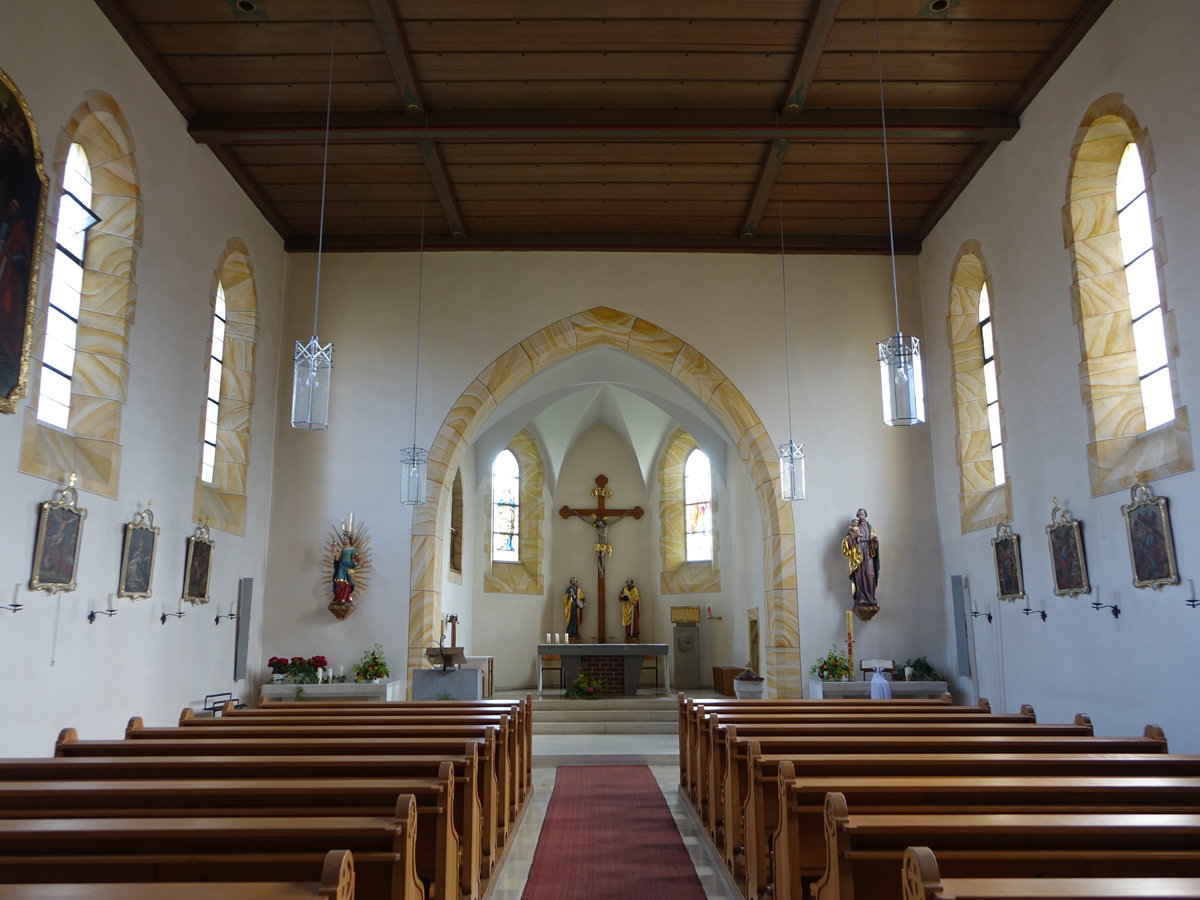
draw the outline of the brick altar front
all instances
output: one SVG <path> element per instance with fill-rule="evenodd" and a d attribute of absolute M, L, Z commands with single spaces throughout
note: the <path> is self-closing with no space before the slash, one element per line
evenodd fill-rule
<path fill-rule="evenodd" d="M 645 657 L 650 655 L 667 656 L 668 644 L 552 644 L 540 643 L 538 647 L 539 656 L 561 656 L 563 685 L 569 685 L 582 669 L 603 678 L 608 689 L 604 693 L 618 693 L 628 696 L 636 696 Z M 665 691 L 670 692 L 669 674 L 665 682 Z M 616 684 L 621 685 L 617 691 L 610 688 Z M 663 666 L 664 671 L 668 671 L 670 667 Z"/>

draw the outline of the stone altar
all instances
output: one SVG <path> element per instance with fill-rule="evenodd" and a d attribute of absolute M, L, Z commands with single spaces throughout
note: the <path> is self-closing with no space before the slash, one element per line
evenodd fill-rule
<path fill-rule="evenodd" d="M 590 659 L 594 665 L 602 660 L 620 661 L 623 678 L 623 696 L 636 696 L 644 659 L 647 655 L 664 656 L 668 655 L 668 645 L 648 643 L 630 644 L 616 643 L 594 644 L 555 644 L 539 643 L 537 649 L 539 656 L 554 655 L 561 657 L 563 685 L 569 685 L 578 674 L 584 659 Z M 670 693 L 670 678 L 668 673 L 665 677 L 665 690 Z"/>

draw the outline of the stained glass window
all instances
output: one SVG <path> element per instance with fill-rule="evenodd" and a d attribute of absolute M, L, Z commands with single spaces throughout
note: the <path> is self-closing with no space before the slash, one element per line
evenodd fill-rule
<path fill-rule="evenodd" d="M 519 562 L 520 471 L 516 456 L 507 448 L 496 457 L 492 469 L 492 560 L 500 562 Z"/>
<path fill-rule="evenodd" d="M 1116 186 L 1117 215 L 1140 384 L 1147 429 L 1172 421 L 1175 416 L 1159 287 L 1154 251 L 1152 226 L 1142 163 L 1136 143 L 1130 142 L 1125 149 L 1118 170 Z"/>
<path fill-rule="evenodd" d="M 686 561 L 707 561 L 712 559 L 712 481 L 709 458 L 697 448 L 687 458 L 684 468 L 684 500 Z"/>
<path fill-rule="evenodd" d="M 80 314 L 87 232 L 99 220 L 89 207 L 92 201 L 91 169 L 81 144 L 73 143 L 70 147 L 63 176 L 63 188 L 58 211 L 55 254 L 52 268 L 37 409 L 38 420 L 64 429 L 68 428 L 79 318 Z"/>

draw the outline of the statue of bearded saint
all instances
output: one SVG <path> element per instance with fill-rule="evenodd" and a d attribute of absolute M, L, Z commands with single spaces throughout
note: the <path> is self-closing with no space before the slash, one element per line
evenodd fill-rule
<path fill-rule="evenodd" d="M 640 596 L 632 578 L 628 578 L 624 586 L 619 593 L 618 597 L 621 603 L 622 624 L 625 629 L 625 636 L 628 642 L 636 642 L 640 634 Z"/>

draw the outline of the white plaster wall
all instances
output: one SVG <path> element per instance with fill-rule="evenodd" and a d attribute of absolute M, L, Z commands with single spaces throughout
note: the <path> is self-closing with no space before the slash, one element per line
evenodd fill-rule
<path fill-rule="evenodd" d="M 335 664 L 350 664 L 363 648 L 379 639 L 395 664 L 404 660 L 407 636 L 410 510 L 397 505 L 396 450 L 413 442 L 413 331 L 416 320 L 416 254 L 325 255 L 321 296 L 321 337 L 336 340 L 332 427 L 328 433 L 295 433 L 279 419 L 267 634 L 270 653 L 326 653 Z M 875 341 L 894 332 L 890 267 L 886 258 L 797 256 L 788 259 L 794 436 L 809 446 L 809 500 L 794 507 L 803 665 L 843 636 L 849 594 L 839 542 L 851 513 L 866 505 L 883 542 L 885 571 L 880 596 L 885 611 L 858 631 L 860 653 L 899 657 L 926 655 L 939 666 L 946 660 L 928 428 L 889 429 L 882 425 Z M 719 366 L 748 399 L 777 444 L 788 437 L 778 258 L 769 255 L 549 252 L 438 252 L 425 254 L 417 444 L 428 447 L 455 399 L 490 362 L 533 332 L 572 313 L 603 304 L 643 318 L 685 340 Z M 365 519 L 375 535 L 375 575 L 355 616 L 339 624 L 325 610 L 317 589 L 323 575 L 320 550 L 330 525 L 351 511 Z M 739 609 L 762 605 L 762 550 L 758 503 L 746 494 L 731 505 L 738 518 L 722 528 L 724 593 Z M 314 256 L 289 257 L 289 294 L 283 335 L 306 338 L 311 332 Z M 528 671 L 531 648 L 513 635 L 507 645 L 471 631 L 469 647 L 498 657 L 516 657 L 518 672 Z M 902 317 L 906 331 L 917 330 L 916 262 L 900 258 Z M 730 656 L 714 663 L 744 663 L 744 611 L 726 621 Z M 540 618 L 563 585 L 555 564 L 547 567 L 546 596 L 518 616 Z M 464 584 L 450 593 L 486 602 L 468 543 Z M 484 513 L 468 487 L 467 534 Z M 547 533 L 546 558 L 553 561 L 559 543 Z M 578 477 L 590 484 L 598 470 L 592 465 Z"/>
<path fill-rule="evenodd" d="M 1155 492 L 1169 498 L 1183 585 L 1156 592 L 1134 589 L 1120 506 L 1130 500 L 1127 491 L 1092 499 L 1086 469 L 1087 422 L 1078 383 L 1079 337 L 1070 308 L 1071 265 L 1063 240 L 1062 213 L 1074 134 L 1090 103 L 1109 92 L 1120 92 L 1150 136 L 1158 169 L 1152 183 L 1168 256 L 1162 273 L 1179 340 L 1178 387 L 1194 418 L 1200 398 L 1200 306 L 1194 297 L 1200 266 L 1194 247 L 1200 237 L 1200 185 L 1196 178 L 1200 108 L 1193 89 L 1200 75 L 1193 37 L 1200 32 L 1200 6 L 1190 0 L 1159 0 L 1153 4 L 1116 0 L 1023 116 L 1019 135 L 1000 147 L 926 241 L 921 259 L 924 317 L 932 387 L 929 402 L 937 492 L 937 516 L 946 571 L 940 591 L 949 610 L 948 575 L 959 573 L 969 577 L 976 605 L 999 614 L 995 621 L 973 620 L 979 663 L 979 692 L 1011 709 L 1032 702 L 1042 721 L 1063 721 L 1076 712 L 1091 713 L 1098 734 L 1134 734 L 1149 722 L 1163 725 L 1176 752 L 1200 752 L 1200 726 L 1194 693 L 1185 674 L 1196 645 L 1200 612 L 1184 605 L 1200 539 L 1200 481 L 1192 471 L 1154 483 Z M 1013 529 L 1022 536 L 1025 579 L 1031 607 L 1048 609 L 1047 622 L 996 601 L 989 531 L 960 534 L 946 323 L 950 270 L 960 244 L 978 239 L 990 272 L 1014 505 Z M 1056 496 L 1082 522 L 1090 577 L 1100 593 L 1071 599 L 1054 597 L 1045 528 Z M 1121 606 L 1121 618 L 1088 607 L 1097 598 Z"/>
<path fill-rule="evenodd" d="M 200 421 L 206 390 L 205 356 L 211 325 L 210 286 L 227 239 L 238 236 L 247 244 L 254 268 L 260 315 L 256 398 L 252 426 L 246 538 L 217 532 L 212 579 L 214 603 L 228 611 L 239 577 L 254 576 L 256 606 L 250 645 L 251 668 L 261 655 L 260 629 L 271 494 L 280 311 L 285 271 L 280 240 L 213 157 L 186 135 L 185 124 L 93 3 L 10 3 L 0 35 L 0 63 L 31 106 L 46 157 L 52 157 L 60 130 L 89 90 L 105 91 L 117 100 L 132 130 L 143 209 L 143 242 L 137 257 L 137 312 L 130 336 L 130 377 L 122 427 L 123 457 L 118 500 L 80 492 L 80 504 L 86 508 L 77 591 L 55 597 L 27 591 L 39 502 L 50 498 L 58 485 L 16 472 L 26 402 L 12 416 L 0 416 L 0 538 L 9 559 L 0 589 L 5 604 L 17 583 L 24 610 L 0 619 L 0 656 L 11 676 L 0 700 L 0 755 L 49 755 L 59 728 L 75 726 L 83 738 L 119 738 L 130 715 L 143 715 L 148 724 L 173 724 L 183 706 L 200 704 L 205 694 L 227 690 L 244 697 L 249 685 L 233 681 L 234 628 L 227 620 L 214 628 L 212 604 L 160 625 L 161 609 L 175 610 L 181 592 L 186 537 L 192 532 L 193 489 L 200 458 Z M 161 529 L 151 599 L 115 601 L 117 616 L 86 622 L 88 607 L 104 608 L 117 583 L 123 524 L 150 498 Z"/>

